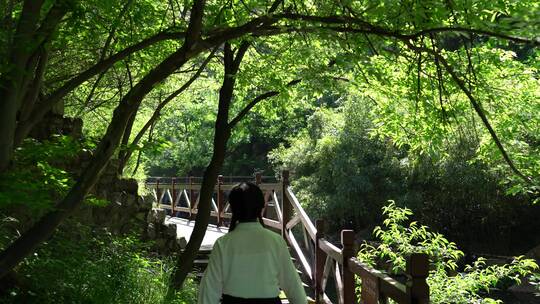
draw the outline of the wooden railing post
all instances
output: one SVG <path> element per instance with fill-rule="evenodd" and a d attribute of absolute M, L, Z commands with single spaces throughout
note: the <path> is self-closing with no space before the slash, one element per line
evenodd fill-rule
<path fill-rule="evenodd" d="M 315 243 L 315 254 L 314 265 L 313 269 L 315 270 L 314 280 L 315 286 L 314 285 L 315 297 L 316 304 L 323 303 L 323 297 L 324 291 L 322 287 L 322 283 L 324 270 L 325 260 L 326 260 L 324 251 L 320 247 L 320 241 L 324 236 L 324 220 L 320 219 L 316 219 L 316 230 L 317 228 Z"/>
<path fill-rule="evenodd" d="M 171 198 L 172 196 L 171 209 L 171 217 L 174 217 L 175 213 L 175 208 L 176 196 L 177 198 L 176 193 L 175 186 L 176 182 L 176 178 L 174 177 L 172 177 L 172 179 L 171 184 L 172 182 L 171 189 L 172 193 Z"/>
<path fill-rule="evenodd" d="M 341 271 L 343 284 L 343 304 L 352 304 L 356 303 L 355 286 L 354 274 L 349 270 L 348 263 L 349 259 L 356 256 L 354 245 L 355 239 L 355 235 L 353 230 L 342 230 L 341 237 L 343 262 Z"/>
<path fill-rule="evenodd" d="M 406 271 L 409 281 L 407 285 L 407 291 L 410 296 L 412 304 L 425 304 L 429 303 L 429 287 L 426 281 L 429 274 L 429 257 L 425 254 L 418 253 L 414 253 L 407 259 Z"/>
<path fill-rule="evenodd" d="M 257 171 L 253 174 L 255 174 L 255 184 L 258 185 L 262 184 L 262 173 L 258 171 Z M 267 217 L 267 203 L 265 193 L 265 191 L 261 189 L 263 193 L 264 201 L 264 205 L 262 213 L 263 213 L 262 215 L 263 217 Z"/>
<path fill-rule="evenodd" d="M 223 206 L 224 194 L 221 188 L 222 188 L 223 180 L 223 175 L 219 175 L 218 177 L 217 184 L 217 225 L 218 227 L 222 225 L 221 210 L 222 212 Z"/>
<path fill-rule="evenodd" d="M 262 173 L 260 172 L 255 172 L 255 181 L 256 185 L 260 185 L 262 182 Z"/>
<path fill-rule="evenodd" d="M 192 220 L 193 218 L 193 213 L 195 206 L 194 196 L 193 185 L 193 176 L 189 176 L 188 180 L 189 188 L 189 194 L 190 206 L 189 219 Z"/>
<path fill-rule="evenodd" d="M 283 238 L 287 241 L 287 229 L 286 225 L 290 220 L 292 216 L 292 206 L 286 194 L 287 193 L 287 189 L 289 185 L 289 170 L 283 170 L 281 175 L 282 207 L 282 226 L 281 230 Z"/>
<path fill-rule="evenodd" d="M 161 199 L 159 186 L 160 182 L 160 178 L 158 176 L 156 179 L 156 194 L 157 208 L 160 208 L 160 203 Z"/>

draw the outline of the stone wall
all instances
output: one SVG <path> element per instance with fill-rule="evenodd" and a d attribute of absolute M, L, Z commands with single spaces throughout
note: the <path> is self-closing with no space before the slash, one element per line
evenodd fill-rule
<path fill-rule="evenodd" d="M 90 193 L 98 198 L 106 200 L 109 202 L 107 206 L 91 206 L 87 204 L 83 206 L 74 214 L 80 221 L 88 225 L 106 228 L 113 234 L 124 234 L 132 232 L 136 232 L 141 236 L 144 232 L 146 224 L 145 218 L 148 212 L 151 208 L 151 202 L 138 195 L 138 185 L 136 179 L 123 179 L 111 174 L 104 174 Z"/>
<path fill-rule="evenodd" d="M 34 138 L 40 140 L 44 140 L 50 138 L 54 134 L 68 135 L 77 138 L 81 138 L 82 134 L 82 129 L 83 123 L 82 119 L 78 118 L 73 118 L 65 117 L 61 115 L 57 114 L 49 113 L 44 117 L 42 121 L 37 124 L 30 132 L 29 137 Z"/>
<path fill-rule="evenodd" d="M 161 254 L 167 255 L 174 252 L 179 252 L 184 249 L 187 244 L 186 238 L 177 236 L 177 224 L 166 221 L 166 210 L 158 208 L 153 208 L 148 212 L 147 220 L 146 237 L 154 241 L 154 250 Z"/>
<path fill-rule="evenodd" d="M 152 202 L 138 195 L 138 184 L 136 180 L 121 178 L 117 175 L 118 169 L 118 161 L 113 159 L 109 163 L 99 180 L 89 193 L 96 198 L 109 201 L 107 206 L 92 206 L 84 203 L 73 216 L 84 224 L 108 229 L 112 234 L 122 234 L 133 232 L 143 234 L 146 228 L 146 216 L 150 209 Z M 77 118 L 68 118 L 60 114 L 50 113 L 31 131 L 30 136 L 39 140 L 49 139 L 53 134 L 69 135 L 76 139 L 82 139 L 82 120 Z M 82 151 L 78 156 L 70 160 L 59 160 L 55 165 L 76 176 L 80 175 L 91 159 L 91 151 Z"/>

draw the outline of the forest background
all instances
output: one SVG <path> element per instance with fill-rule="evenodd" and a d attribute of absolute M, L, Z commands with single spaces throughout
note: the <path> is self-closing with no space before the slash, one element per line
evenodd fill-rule
<path fill-rule="evenodd" d="M 540 117 L 539 57 L 540 4 L 536 1 L 204 1 L 70 1 L 5 1 L 0 1 L 2 16 L 0 135 L 0 206 L 6 230 L 0 261 L 2 277 L 22 262 L 29 269 L 44 266 L 27 257 L 52 236 L 58 225 L 65 225 L 50 243 L 84 254 L 72 241 L 84 235 L 103 244 L 106 237 L 80 227 L 80 235 L 73 235 L 70 216 L 82 204 L 105 204 L 88 193 L 112 158 L 119 176 L 136 177 L 142 184 L 148 176 L 204 176 L 203 189 L 213 189 L 217 175 L 251 175 L 256 171 L 275 176 L 284 167 L 292 171 L 293 186 L 311 217 L 326 219 L 330 235 L 344 228 L 352 228 L 364 239 L 382 219 L 381 209 L 390 199 L 413 210 L 416 219 L 455 242 L 469 254 L 521 255 L 539 244 Z M 31 139 L 47 117 L 60 115 L 82 119 L 83 138 L 55 137 L 44 142 Z M 164 293 L 171 273 L 173 285 L 179 286 L 186 278 L 194 253 L 178 257 L 176 270 L 164 270 L 161 289 L 149 292 Z M 91 161 L 75 175 L 58 167 L 58 162 L 83 151 L 90 153 Z M 115 252 L 146 247 L 122 236 L 101 249 L 114 265 Z M 9 225 L 23 209 L 35 220 L 14 230 Z M 209 218 L 202 212 L 196 223 L 202 232 Z M 134 270 L 142 263 L 163 263 L 159 260 L 136 260 Z M 200 200 L 203 211 L 210 206 L 208 195 Z M 200 233 L 189 246 L 198 248 Z"/>

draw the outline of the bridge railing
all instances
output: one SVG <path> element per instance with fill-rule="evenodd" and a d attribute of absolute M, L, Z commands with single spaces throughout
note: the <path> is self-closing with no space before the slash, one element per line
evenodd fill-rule
<path fill-rule="evenodd" d="M 238 181 L 254 180 L 263 192 L 265 199 L 264 224 L 282 235 L 288 244 L 301 269 L 303 278 L 313 291 L 313 296 L 316 303 L 333 303 L 327 293 L 328 281 L 333 279 L 337 304 L 349 304 L 358 303 L 355 278 L 360 278 L 361 284 L 360 303 L 366 304 L 387 303 L 389 298 L 400 304 L 429 303 L 429 288 L 426 282 L 429 269 L 428 257 L 424 254 L 413 254 L 407 259 L 406 282 L 398 281 L 388 275 L 365 264 L 356 259 L 355 233 L 351 230 L 342 230 L 341 235 L 341 248 L 328 241 L 324 234 L 324 220 L 318 220 L 313 224 L 289 185 L 289 172 L 285 170 L 281 175 L 279 182 L 272 177 L 264 177 L 260 174 L 250 177 L 227 177 L 219 176 L 214 192 L 211 215 L 216 221 L 217 226 L 226 224 L 231 217 L 227 194 Z M 147 181 L 147 187 L 152 191 L 158 207 L 170 210 L 172 215 L 182 215 L 191 219 L 196 214 L 201 180 L 193 177 L 181 178 L 152 178 Z"/>

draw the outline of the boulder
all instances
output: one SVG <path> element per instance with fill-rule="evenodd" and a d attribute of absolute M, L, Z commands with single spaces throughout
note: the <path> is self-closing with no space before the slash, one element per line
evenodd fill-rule
<path fill-rule="evenodd" d="M 187 245 L 187 241 L 185 237 L 181 236 L 177 236 L 176 239 L 176 243 L 179 247 L 181 249 L 185 249 L 185 248 Z"/>
<path fill-rule="evenodd" d="M 147 235 L 150 239 L 154 239 L 156 238 L 158 234 L 157 232 L 156 225 L 153 223 L 149 223 L 147 227 Z"/>
<path fill-rule="evenodd" d="M 147 221 L 150 223 L 154 223 L 163 224 L 165 220 L 166 216 L 166 211 L 165 209 L 157 208 L 152 208 L 149 213 L 148 216 Z"/>
<path fill-rule="evenodd" d="M 177 236 L 177 225 L 174 223 L 173 223 L 170 222 L 165 225 L 166 227 L 165 232 L 166 236 L 170 237 L 173 239 L 175 239 Z"/>

